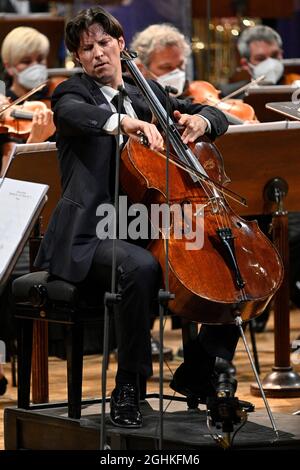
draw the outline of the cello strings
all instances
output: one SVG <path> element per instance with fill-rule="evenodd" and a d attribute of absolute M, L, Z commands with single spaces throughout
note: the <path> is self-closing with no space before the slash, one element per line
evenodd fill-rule
<path fill-rule="evenodd" d="M 246 207 L 247 207 L 247 203 L 245 199 L 229 189 L 224 187 L 218 183 L 211 181 L 207 180 L 205 176 L 198 172 L 197 170 L 190 166 L 181 162 L 177 157 L 171 154 L 174 159 L 170 159 L 170 163 L 180 168 L 186 172 L 197 177 L 206 184 L 213 187 L 217 187 L 219 192 L 220 192 L 236 202 Z M 155 151 L 155 153 L 161 157 L 161 158 L 166 159 L 166 156 L 160 152 Z"/>

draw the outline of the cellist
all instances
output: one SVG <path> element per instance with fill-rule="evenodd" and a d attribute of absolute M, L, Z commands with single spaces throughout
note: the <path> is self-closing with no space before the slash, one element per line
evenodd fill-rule
<path fill-rule="evenodd" d="M 125 46 L 123 29 L 119 22 L 105 10 L 98 6 L 80 12 L 66 24 L 66 46 L 83 68 L 83 73 L 66 80 L 57 87 L 52 98 L 54 118 L 58 133 L 57 144 L 61 169 L 62 195 L 41 245 L 35 265 L 71 282 L 87 281 L 110 288 L 112 242 L 106 221 L 97 215 L 104 205 L 113 204 L 113 181 L 117 126 L 117 115 L 114 100 L 118 86 L 124 85 L 128 95 L 124 100 L 124 110 L 121 116 L 121 126 L 124 142 L 127 137 L 139 141 L 141 132 L 147 137 L 150 149 L 160 151 L 163 146 L 163 139 L 155 125 L 151 123 L 151 112 L 143 97 L 131 79 L 122 75 L 120 55 Z M 117 340 L 118 344 L 118 367 L 115 386 L 111 399 L 110 418 L 114 425 L 126 427 L 141 427 L 142 417 L 139 406 L 139 377 L 149 377 L 152 372 L 150 342 L 150 314 L 152 310 L 152 301 L 156 299 L 160 281 L 160 268 L 155 258 L 146 250 L 136 245 L 129 239 L 117 239 L 117 276 L 122 299 L 116 311 Z M 230 326 L 202 327 L 199 337 L 191 345 L 184 362 L 175 373 L 172 386 L 180 393 L 192 392 L 203 400 L 215 392 L 212 379 L 215 357 L 219 355 L 231 360 L 239 337 Z M 185 129 L 182 136 L 183 142 L 190 143 L 206 132 L 213 139 L 225 132 L 227 128 L 227 121 L 218 109 L 171 98 L 172 115 Z M 149 84 L 165 107 L 165 95 L 159 84 L 150 80 Z"/>

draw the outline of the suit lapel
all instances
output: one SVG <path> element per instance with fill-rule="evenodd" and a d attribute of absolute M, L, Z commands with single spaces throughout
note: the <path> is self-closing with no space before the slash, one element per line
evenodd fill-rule
<path fill-rule="evenodd" d="M 86 87 L 92 96 L 95 102 L 95 104 L 99 106 L 99 105 L 103 104 L 107 105 L 108 109 L 110 109 L 110 105 L 101 91 L 100 87 L 98 86 L 92 78 L 85 74 L 82 74 L 82 79 Z"/>
<path fill-rule="evenodd" d="M 139 119 L 149 122 L 151 121 L 152 115 L 152 114 L 146 101 L 144 97 L 139 91 L 137 87 L 125 82 L 125 88 L 132 102 L 132 105 Z"/>
<path fill-rule="evenodd" d="M 142 94 L 139 91 L 136 86 L 129 83 L 125 81 L 124 84 L 129 97 L 132 101 L 132 105 L 139 119 L 144 120 L 150 122 L 152 118 L 152 114 L 146 101 Z M 82 79 L 87 89 L 88 89 L 94 100 L 96 105 L 104 106 L 110 109 L 110 105 L 101 91 L 100 87 L 97 85 L 93 79 L 85 74 L 83 74 Z"/>

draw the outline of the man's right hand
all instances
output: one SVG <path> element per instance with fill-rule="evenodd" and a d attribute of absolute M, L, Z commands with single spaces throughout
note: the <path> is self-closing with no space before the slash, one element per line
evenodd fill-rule
<path fill-rule="evenodd" d="M 155 125 L 138 119 L 132 118 L 129 116 L 125 116 L 121 122 L 121 128 L 122 132 L 126 134 L 130 137 L 137 141 L 141 142 L 141 133 L 145 136 L 148 141 L 150 149 L 156 151 L 162 151 L 164 147 L 164 141 L 162 136 Z"/>

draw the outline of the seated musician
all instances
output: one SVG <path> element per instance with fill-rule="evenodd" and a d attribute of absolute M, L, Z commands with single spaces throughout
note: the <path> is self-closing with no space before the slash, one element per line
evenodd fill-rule
<path fill-rule="evenodd" d="M 191 49 L 190 45 L 181 32 L 175 26 L 168 24 L 153 24 L 135 35 L 129 49 L 138 52 L 136 62 L 140 70 L 147 79 L 154 79 L 164 87 L 168 85 L 175 87 L 178 91 L 177 95 L 188 95 L 188 82 L 186 78 L 186 68 L 187 60 L 191 53 Z"/>
<path fill-rule="evenodd" d="M 124 85 L 128 94 L 124 100 L 125 113 L 121 114 L 121 128 L 124 141 L 128 137 L 139 142 L 141 132 L 147 137 L 150 149 L 160 151 L 164 145 L 163 138 L 155 125 L 151 123 L 151 112 L 145 100 L 131 78 L 122 75 L 120 53 L 125 47 L 123 28 L 116 19 L 99 6 L 79 12 L 66 26 L 66 46 L 82 66 L 83 72 L 59 84 L 55 91 L 52 100 L 55 121 L 58 134 L 57 142 L 62 182 L 62 196 L 52 217 L 35 262 L 36 266 L 48 270 L 51 274 L 75 283 L 87 280 L 110 290 L 113 239 L 105 238 L 105 233 L 97 231 L 97 226 L 102 219 L 96 215 L 97 208 L 104 203 L 112 205 L 115 150 L 116 150 L 117 116 L 114 100 L 118 86 Z M 118 348 L 118 365 L 115 387 L 112 393 L 110 414 L 111 420 L 116 426 L 137 427 L 142 426 L 142 418 L 139 406 L 139 377 L 149 377 L 152 373 L 150 338 L 150 316 L 153 302 L 157 297 L 161 277 L 159 264 L 149 251 L 134 244 L 132 240 L 116 239 L 116 249 L 118 285 L 123 297 L 115 312 Z M 183 394 L 192 392 L 205 401 L 207 395 L 214 394 L 212 377 L 216 355 L 231 360 L 239 337 L 236 330 L 232 325 L 214 326 L 204 325 L 196 340 L 191 344 L 184 362 L 176 371 L 172 383 L 172 388 Z M 171 103 L 173 117 L 185 128 L 183 142 L 190 143 L 207 132 L 213 140 L 227 130 L 227 122 L 222 113 L 217 109 L 172 98 Z M 165 108 L 165 95 L 160 85 L 154 81 L 148 83 Z"/>
<path fill-rule="evenodd" d="M 239 124 L 251 122 L 255 119 L 255 114 L 253 108 L 239 100 L 228 102 L 221 102 L 220 93 L 213 85 L 208 82 L 201 80 L 188 81 L 186 72 L 188 59 L 191 53 L 191 46 L 184 36 L 174 25 L 166 24 L 155 24 L 148 27 L 135 35 L 131 44 L 130 49 L 137 52 L 138 56 L 136 62 L 141 71 L 146 78 L 157 80 L 163 86 L 169 85 L 177 89 L 177 96 L 186 98 L 198 103 L 207 104 L 218 107 L 225 113 L 230 124 Z"/>
<path fill-rule="evenodd" d="M 224 96 L 240 88 L 254 79 L 264 75 L 264 80 L 260 83 L 272 85 L 284 84 L 284 66 L 282 62 L 283 55 L 282 40 L 280 36 L 275 30 L 268 26 L 262 25 L 257 25 L 246 29 L 241 33 L 238 39 L 237 46 L 240 58 L 240 72 L 236 73 L 235 78 L 232 79 L 233 83 L 229 83 L 224 85 L 219 85 Z M 243 99 L 244 93 L 235 96 Z"/>
<path fill-rule="evenodd" d="M 5 68 L 6 80 L 6 96 L 13 101 L 20 97 L 47 79 L 47 73 L 46 62 L 49 49 L 49 41 L 47 37 L 33 28 L 27 27 L 17 27 L 8 33 L 2 44 L 1 51 L 1 56 L 3 64 Z M 16 141 L 20 143 L 24 142 L 33 143 L 46 141 L 55 131 L 52 115 L 52 111 L 45 106 L 45 110 L 39 107 L 33 112 L 32 127 L 28 135 L 24 137 L 18 136 L 18 131 L 13 137 L 3 134 L 1 138 L 1 143 Z M 45 88 L 31 96 L 29 100 L 39 101 L 47 97 L 47 86 Z M 3 159 L 5 159 L 6 152 L 1 152 L 4 153 Z"/>

